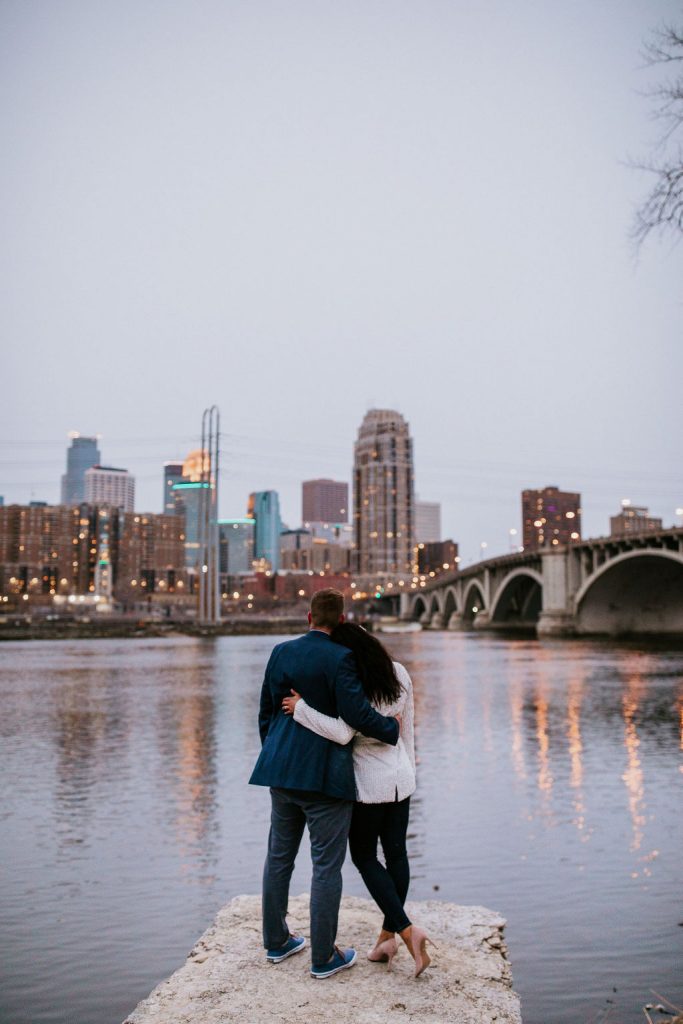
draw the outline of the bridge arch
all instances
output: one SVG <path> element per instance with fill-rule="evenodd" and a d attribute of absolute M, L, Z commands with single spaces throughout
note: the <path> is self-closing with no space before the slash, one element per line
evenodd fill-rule
<path fill-rule="evenodd" d="M 454 586 L 449 586 L 444 593 L 442 601 L 442 608 L 443 624 L 447 629 L 453 613 L 459 612 L 458 602 L 456 592 Z"/>
<path fill-rule="evenodd" d="M 540 573 L 532 568 L 521 567 L 510 572 L 499 585 L 491 605 L 490 622 L 511 627 L 532 626 L 537 622 L 542 608 L 542 591 L 543 581 Z"/>
<path fill-rule="evenodd" d="M 478 580 L 472 578 L 469 582 L 465 590 L 462 606 L 462 613 L 463 621 L 471 626 L 478 613 L 486 610 L 485 600 L 483 590 Z"/>
<path fill-rule="evenodd" d="M 582 585 L 574 599 L 576 626 L 578 633 L 612 634 L 662 634 L 683 632 L 683 554 L 666 549 L 644 548 L 621 553 L 600 566 Z"/>
<path fill-rule="evenodd" d="M 428 609 L 428 604 L 426 599 L 427 595 L 417 594 L 414 598 L 411 604 L 410 611 L 410 618 L 414 621 L 420 621 L 427 611 Z"/>

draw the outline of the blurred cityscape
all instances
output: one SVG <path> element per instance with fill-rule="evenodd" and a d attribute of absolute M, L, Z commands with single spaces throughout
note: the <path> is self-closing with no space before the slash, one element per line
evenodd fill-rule
<path fill-rule="evenodd" d="M 160 509 L 141 511 L 135 508 L 135 479 L 128 470 L 103 463 L 99 437 L 70 434 L 59 505 L 34 500 L 28 505 L 7 503 L 0 497 L 0 611 L 62 616 L 86 612 L 143 614 L 169 618 L 196 617 L 201 574 L 207 570 L 201 530 L 208 492 L 213 492 L 217 584 L 222 614 L 290 611 L 323 585 L 337 587 L 352 601 L 373 602 L 425 587 L 442 574 L 459 571 L 458 540 L 442 536 L 440 502 L 415 499 L 413 445 L 408 422 L 397 410 L 370 409 L 361 423 L 354 448 L 351 493 L 348 482 L 322 477 L 301 482 L 301 522 L 293 526 L 282 521 L 277 490 L 253 491 L 242 508 L 223 518 L 217 507 L 216 476 L 208 450 L 199 448 L 159 466 Z M 581 542 L 581 494 L 553 485 L 521 491 L 521 529 L 509 528 L 509 553 L 532 552 Z M 662 529 L 662 520 L 650 517 L 646 508 L 624 501 L 609 522 L 609 537 L 617 538 Z M 493 554 L 482 541 L 480 561 Z"/>

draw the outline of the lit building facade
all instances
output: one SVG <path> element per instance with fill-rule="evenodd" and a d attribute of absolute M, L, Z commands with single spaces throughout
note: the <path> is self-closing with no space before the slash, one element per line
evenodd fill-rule
<path fill-rule="evenodd" d="M 208 483 L 185 479 L 181 482 L 173 485 L 172 491 L 177 514 L 183 515 L 184 537 L 184 565 L 189 570 L 198 570 L 200 539 L 200 515 L 202 508 L 202 490 L 209 487 Z"/>
<path fill-rule="evenodd" d="M 83 503 L 76 506 L 30 506 L 10 505 L 0 509 L 0 594 L 31 598 L 95 594 L 98 563 L 104 550 L 103 536 L 106 531 L 107 558 L 115 567 L 123 516 L 118 509 L 93 507 Z"/>
<path fill-rule="evenodd" d="M 292 530 L 285 530 L 280 535 L 280 569 L 284 572 L 295 572 L 304 571 L 319 574 L 344 574 L 350 572 L 351 548 L 349 544 L 340 544 L 333 538 L 315 534 L 310 528 L 299 528 Z"/>
<path fill-rule="evenodd" d="M 163 469 L 163 496 L 162 511 L 166 514 L 171 515 L 183 510 L 178 508 L 177 497 L 173 490 L 174 485 L 183 481 L 183 462 L 165 462 Z"/>
<path fill-rule="evenodd" d="M 6 506 L 0 510 L 0 596 L 21 601 L 25 598 L 45 603 L 75 597 L 97 599 L 106 603 L 113 599 L 126 603 L 155 594 L 182 597 L 187 591 L 187 577 L 184 565 L 184 522 L 182 516 L 124 514 L 120 509 L 110 505 L 96 506 L 82 503 L 76 506 Z"/>
<path fill-rule="evenodd" d="M 541 548 L 566 544 L 581 539 L 581 495 L 576 492 L 564 492 L 554 485 L 541 489 L 530 489 L 522 491 L 523 548 L 527 551 Z"/>
<path fill-rule="evenodd" d="M 249 518 L 219 519 L 219 553 L 220 573 L 228 575 L 240 575 L 252 573 L 254 556 L 254 540 L 255 520 Z"/>
<path fill-rule="evenodd" d="M 130 513 L 134 512 L 135 488 L 135 479 L 127 470 L 113 467 L 95 465 L 86 470 L 84 475 L 85 483 L 85 502 L 94 505 L 106 504 Z"/>
<path fill-rule="evenodd" d="M 440 503 L 415 500 L 415 543 L 432 543 L 441 541 L 441 507 Z"/>
<path fill-rule="evenodd" d="M 247 517 L 254 520 L 254 559 L 263 561 L 274 574 L 279 570 L 280 560 L 280 535 L 282 528 L 280 513 L 278 492 L 272 490 L 251 493 L 249 497 Z"/>
<path fill-rule="evenodd" d="M 67 451 L 67 467 L 66 472 L 61 479 L 61 505 L 74 505 L 85 501 L 85 472 L 93 466 L 99 465 L 101 458 L 97 437 L 87 437 L 74 433 L 70 435 L 71 444 Z"/>
<path fill-rule="evenodd" d="M 610 537 L 623 537 L 642 532 L 662 529 L 663 522 L 661 518 L 650 517 L 648 507 L 634 506 L 624 502 L 620 514 L 610 517 Z"/>
<path fill-rule="evenodd" d="M 190 589 L 188 573 L 185 567 L 185 528 L 183 515 L 149 514 L 126 515 L 120 532 L 118 554 L 114 577 L 114 595 L 118 600 L 128 603 L 151 599 L 153 595 L 175 599 L 186 597 Z"/>
<path fill-rule="evenodd" d="M 354 520 L 355 570 L 362 575 L 378 573 L 393 574 L 411 571 L 413 565 L 414 515 L 413 449 L 408 424 L 400 413 L 392 410 L 372 409 L 367 413 L 359 430 L 354 450 Z"/>
<path fill-rule="evenodd" d="M 432 573 L 436 574 L 456 569 L 459 561 L 458 546 L 453 540 L 435 542 L 420 542 L 417 546 L 417 559 L 418 573 L 423 574 Z"/>
<path fill-rule="evenodd" d="M 309 522 L 348 523 L 348 505 L 349 489 L 347 483 L 322 478 L 303 482 L 302 487 L 302 522 Z"/>

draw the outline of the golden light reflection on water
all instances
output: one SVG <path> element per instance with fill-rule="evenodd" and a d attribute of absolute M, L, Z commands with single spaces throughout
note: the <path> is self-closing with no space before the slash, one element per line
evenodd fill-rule
<path fill-rule="evenodd" d="M 573 806 L 575 814 L 573 823 L 582 834 L 582 841 L 587 841 L 591 835 L 585 831 L 586 825 L 583 786 L 583 745 L 581 733 L 581 707 L 583 695 L 583 678 L 575 678 L 570 683 L 568 692 L 567 715 L 567 732 L 570 760 L 570 786 L 573 791 Z"/>
<path fill-rule="evenodd" d="M 646 824 L 644 778 L 639 752 L 640 742 L 637 731 L 635 719 L 643 693 L 644 684 L 640 674 L 632 673 L 629 677 L 627 689 L 622 698 L 622 708 L 624 724 L 624 743 L 627 754 L 627 767 L 621 778 L 626 785 L 632 828 L 632 837 L 630 848 L 634 852 L 640 849 Z"/>
<path fill-rule="evenodd" d="M 550 768 L 549 748 L 548 715 L 549 706 L 548 701 L 544 694 L 538 694 L 535 702 L 536 718 L 536 737 L 538 745 L 538 765 L 537 784 L 542 793 L 552 794 L 554 780 Z"/>
<path fill-rule="evenodd" d="M 524 684 L 520 674 L 515 672 L 508 690 L 511 720 L 511 756 L 513 769 L 518 778 L 524 781 L 527 777 L 527 773 L 524 749 L 523 715 L 524 701 Z"/>
<path fill-rule="evenodd" d="M 215 699 L 212 685 L 196 666 L 187 666 L 182 693 L 178 691 L 167 705 L 161 727 L 160 746 L 164 753 L 169 789 L 173 796 L 174 811 L 173 822 L 177 839 L 177 848 L 183 860 L 183 869 L 189 871 L 199 848 L 206 853 L 211 845 L 211 836 L 215 821 L 216 806 L 215 785 Z"/>

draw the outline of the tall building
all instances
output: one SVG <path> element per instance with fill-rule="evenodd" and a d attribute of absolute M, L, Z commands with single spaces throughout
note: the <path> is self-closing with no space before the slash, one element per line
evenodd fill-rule
<path fill-rule="evenodd" d="M 249 496 L 247 517 L 254 520 L 254 559 L 265 559 L 273 573 L 278 572 L 280 561 L 280 534 L 282 527 L 279 505 L 279 497 L 277 492 L 273 490 L 254 492 Z"/>
<path fill-rule="evenodd" d="M 183 462 L 165 462 L 163 469 L 163 499 L 162 510 L 164 514 L 175 514 L 180 510 L 173 489 L 175 484 L 183 481 Z"/>
<path fill-rule="evenodd" d="M 200 542 L 200 529 L 201 517 L 205 509 L 204 492 L 210 487 L 214 487 L 215 480 L 208 481 L 209 459 L 208 452 L 197 449 L 189 453 L 180 467 L 180 477 L 170 487 L 171 497 L 169 503 L 173 505 L 173 514 L 185 516 L 184 528 L 185 565 L 188 570 L 199 571 Z M 166 465 L 178 468 L 179 463 L 170 463 Z"/>
<path fill-rule="evenodd" d="M 69 434 L 71 441 L 71 445 L 67 450 L 67 469 L 61 480 L 61 505 L 74 505 L 85 501 L 85 472 L 92 466 L 99 465 L 101 457 L 98 445 L 98 438 L 82 436 L 76 433 Z"/>
<path fill-rule="evenodd" d="M 348 523 L 348 483 L 323 478 L 302 482 L 302 521 L 309 521 L 333 523 Z"/>
<path fill-rule="evenodd" d="M 252 572 L 252 564 L 254 557 L 254 534 L 255 520 L 250 518 L 219 519 L 219 549 L 220 573 L 230 575 L 248 574 Z"/>
<path fill-rule="evenodd" d="M 134 478 L 126 469 L 96 465 L 86 470 L 84 474 L 85 482 L 85 501 L 89 504 L 98 505 L 105 504 L 120 508 L 126 512 L 134 512 L 135 482 Z"/>
<path fill-rule="evenodd" d="M 432 543 L 441 541 L 441 503 L 415 500 L 415 543 Z"/>
<path fill-rule="evenodd" d="M 183 538 L 185 554 L 185 565 L 187 569 L 198 570 L 200 539 L 200 515 L 202 508 L 202 489 L 206 489 L 209 485 L 200 481 L 194 481 L 184 478 L 181 482 L 174 484 L 172 490 L 176 510 L 175 514 L 184 515 L 184 525 Z"/>
<path fill-rule="evenodd" d="M 581 538 L 581 497 L 579 493 L 560 491 L 557 486 L 550 486 L 542 489 L 530 489 L 522 491 L 523 548 L 527 551 L 555 545 L 563 545 Z"/>
<path fill-rule="evenodd" d="M 623 502 L 621 513 L 616 516 L 610 517 L 610 537 L 622 537 L 651 530 L 662 530 L 662 519 L 650 517 L 648 507 L 634 506 L 627 502 Z"/>
<path fill-rule="evenodd" d="M 458 545 L 451 540 L 434 542 L 420 542 L 417 546 L 417 557 L 418 573 L 423 574 L 432 573 L 437 574 L 442 572 L 456 569 L 459 561 L 458 552 Z"/>
<path fill-rule="evenodd" d="M 354 532 L 356 569 L 361 574 L 384 573 L 390 574 L 410 571 L 413 563 L 414 525 L 414 492 L 412 444 L 408 424 L 400 413 L 392 410 L 372 409 L 366 415 L 360 427 L 354 449 Z"/>

